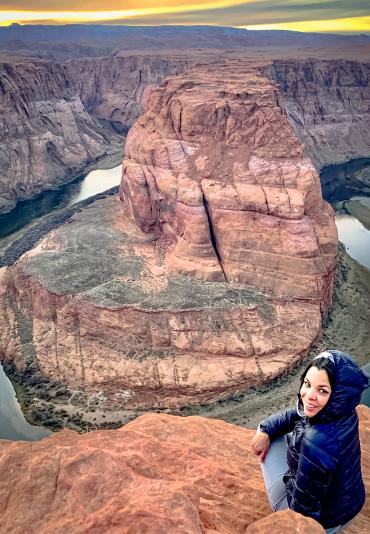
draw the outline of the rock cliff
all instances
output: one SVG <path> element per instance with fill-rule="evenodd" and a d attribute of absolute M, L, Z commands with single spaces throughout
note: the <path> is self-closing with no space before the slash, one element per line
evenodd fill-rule
<path fill-rule="evenodd" d="M 307 153 L 319 170 L 324 166 L 370 155 L 370 63 L 363 63 L 345 60 L 330 60 L 308 59 L 306 60 L 275 60 L 267 70 L 270 76 L 280 85 L 284 98 L 284 106 L 295 129 L 306 149 Z"/>
<path fill-rule="evenodd" d="M 191 56 L 169 51 L 158 53 L 141 53 L 137 51 L 134 53 L 122 52 L 102 58 L 90 59 L 79 59 L 68 61 L 66 66 L 71 76 L 75 81 L 81 100 L 87 111 L 97 118 L 107 120 L 118 130 L 127 131 L 143 112 L 151 89 L 158 86 L 169 75 L 175 75 L 185 70 L 192 61 Z"/>
<path fill-rule="evenodd" d="M 306 152 L 318 170 L 329 164 L 341 163 L 350 159 L 370 156 L 370 64 L 342 59 L 279 59 L 269 62 L 267 51 L 265 73 L 279 84 L 283 97 L 283 104 L 299 138 L 305 146 Z M 184 53 L 168 51 L 154 54 L 136 51 L 133 53 L 123 52 L 104 58 L 73 60 L 66 63 L 77 85 L 84 106 L 94 116 L 108 120 L 121 129 L 127 130 L 144 111 L 146 101 L 151 89 L 161 83 L 166 76 L 180 73 L 196 63 L 215 62 L 215 58 L 210 51 L 204 50 L 201 54 L 194 50 Z M 243 56 L 239 56 L 240 61 L 244 62 Z"/>
<path fill-rule="evenodd" d="M 102 408 L 117 407 L 179 406 L 184 404 L 215 400 L 268 381 L 292 368 L 305 355 L 321 330 L 322 316 L 330 305 L 337 250 L 337 237 L 332 210 L 322 199 L 319 179 L 285 115 L 277 87 L 262 74 L 262 66 L 239 63 L 198 68 L 172 78 L 150 94 L 147 111 L 129 132 L 121 188 L 121 199 L 98 201 L 76 215 L 21 258 L 14 267 L 1 270 L 1 357 L 21 369 L 35 364 L 46 377 L 87 393 L 89 402 L 99 394 Z"/>
<path fill-rule="evenodd" d="M 103 155 L 108 145 L 108 141 L 99 124 L 85 110 L 72 79 L 65 67 L 52 62 L 37 60 L 21 60 L 11 63 L 0 63 L 0 213 L 8 211 L 14 207 L 17 200 L 26 199 L 45 189 L 53 187 L 75 176 L 90 162 Z"/>
<path fill-rule="evenodd" d="M 331 208 L 322 201 L 319 177 L 303 154 L 303 150 L 282 110 L 278 91 L 260 72 L 258 68 L 246 63 L 229 64 L 210 69 L 199 68 L 169 80 L 151 96 L 147 111 L 132 128 L 127 140 L 120 196 L 128 205 L 136 223 L 142 231 L 165 235 L 175 245 L 167 258 L 168 269 L 176 273 L 193 275 L 200 279 L 243 283 L 273 290 L 275 294 L 316 300 L 329 291 L 336 254 L 336 233 Z M 328 308 L 323 297 L 323 309 Z"/>
<path fill-rule="evenodd" d="M 48 61 L 24 59 L 0 63 L 1 86 L 0 105 L 2 132 L 0 136 L 0 213 L 12 209 L 17 199 L 29 198 L 38 192 L 64 182 L 73 177 L 89 162 L 104 154 L 109 141 L 96 119 L 106 120 L 120 132 L 125 132 L 143 112 L 151 90 L 163 81 L 166 76 L 181 73 L 192 65 L 209 63 L 218 64 L 212 50 L 163 51 L 155 53 L 116 51 L 106 57 L 68 60 L 64 66 Z M 316 168 L 358 157 L 370 155 L 369 76 L 369 64 L 343 60 L 269 60 L 266 54 L 266 74 L 279 83 L 288 115 Z M 230 64 L 245 61 L 246 55 L 221 53 L 230 60 Z"/>
<path fill-rule="evenodd" d="M 10 534 L 47 532 L 83 534 L 88 532 L 131 533 L 212 534 L 281 533 L 324 533 L 324 529 L 313 520 L 290 511 L 271 514 L 258 462 L 249 447 L 254 432 L 216 420 L 194 417 L 183 418 L 166 415 L 147 414 L 117 430 L 91 432 L 81 436 L 71 430 L 64 430 L 39 442 L 33 443 L 0 440 L 0 506 L 2 517 L 0 532 Z M 359 408 L 364 480 L 369 493 L 369 442 L 370 428 L 369 409 L 362 406 Z M 368 532 L 370 521 L 370 506 L 368 501 L 361 512 L 344 532 L 348 534 L 364 534 Z"/>

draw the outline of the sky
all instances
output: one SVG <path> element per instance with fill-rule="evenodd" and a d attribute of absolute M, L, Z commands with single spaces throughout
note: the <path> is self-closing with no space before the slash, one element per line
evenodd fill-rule
<path fill-rule="evenodd" d="M 6 26 L 16 22 L 22 24 L 101 23 L 108 24 L 149 25 L 174 24 L 189 25 L 193 24 L 227 26 L 251 29 L 284 29 L 302 31 L 336 33 L 370 33 L 370 0 L 190 0 L 179 1 L 175 0 L 107 0 L 103 2 L 96 0 L 0 0 L 0 25 Z"/>

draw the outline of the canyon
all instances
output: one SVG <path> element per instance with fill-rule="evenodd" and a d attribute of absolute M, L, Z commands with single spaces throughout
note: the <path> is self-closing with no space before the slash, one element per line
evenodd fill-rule
<path fill-rule="evenodd" d="M 0 103 L 2 130 L 0 141 L 0 214 L 11 210 L 17 201 L 34 196 L 43 190 L 55 187 L 76 177 L 90 163 L 102 157 L 114 143 L 116 153 L 123 136 L 143 112 L 151 90 L 161 84 L 166 77 L 179 74 L 191 67 L 214 64 L 217 69 L 216 53 L 210 49 L 218 43 L 210 40 L 209 49 L 200 50 L 158 50 L 154 53 L 147 50 L 119 50 L 104 57 L 78 58 L 67 59 L 63 65 L 48 59 L 9 57 L 0 63 L 1 90 Z M 217 52 L 220 58 L 233 64 L 262 57 L 266 60 L 265 74 L 278 83 L 284 108 L 317 171 L 328 165 L 367 156 L 370 137 L 370 122 L 369 63 L 344 59 L 322 59 L 319 53 L 316 59 L 307 58 L 307 52 L 297 51 L 295 60 L 290 48 L 277 51 L 268 48 L 262 53 L 248 49 L 242 54 L 234 50 Z"/>
<path fill-rule="evenodd" d="M 31 197 L 43 190 L 54 187 L 74 177 L 85 168 L 87 164 L 105 154 L 108 144 L 108 137 L 99 123 L 87 113 L 66 68 L 55 63 L 32 59 L 14 63 L 0 61 L 0 108 L 1 112 L 0 145 L 0 214 L 9 211 L 15 206 L 17 201 Z"/>
<path fill-rule="evenodd" d="M 162 414 L 147 414 L 117 430 L 91 432 L 81 436 L 67 429 L 36 443 L 0 441 L 0 507 L 2 511 L 1 532 L 12 534 L 26 531 L 31 534 L 41 532 L 76 533 L 103 532 L 140 534 L 144 532 L 157 533 L 165 532 L 189 534 L 231 534 L 303 532 L 313 534 L 325 533 L 324 529 L 315 521 L 289 510 L 271 514 L 258 461 L 251 451 L 249 443 L 255 432 L 225 422 L 198 417 L 181 418 Z M 369 426 L 369 408 L 359 406 L 362 469 L 367 493 L 370 489 Z M 370 505 L 368 499 L 362 510 L 343 532 L 347 534 L 367 534 L 370 517 Z"/>
<path fill-rule="evenodd" d="M 100 409 L 166 407 L 213 401 L 269 381 L 291 369 L 302 359 L 321 332 L 321 324 L 331 302 L 337 253 L 337 238 L 332 209 L 322 200 L 319 176 L 308 159 L 285 113 L 277 85 L 264 75 L 265 62 L 237 61 L 190 68 L 151 91 L 146 110 L 131 129 L 127 138 L 119 198 L 111 197 L 93 204 L 73 216 L 69 222 L 51 233 L 12 267 L 1 269 L 1 348 L 4 361 L 24 370 L 34 364 L 44 376 L 87 394 L 87 405 L 98 398 Z"/>
<path fill-rule="evenodd" d="M 14 140 L 3 149 L 3 212 L 17 201 L 73 177 L 89 162 L 104 155 L 118 134 L 122 138 L 128 132 L 120 195 L 101 200 L 76 213 L 11 267 L 1 269 L 1 359 L 25 375 L 31 374 L 65 386 L 83 399 L 83 405 L 106 410 L 123 408 L 173 407 L 218 400 L 270 381 L 295 367 L 318 338 L 331 303 L 337 254 L 337 239 L 332 210 L 323 200 L 317 171 L 328 164 L 366 155 L 369 139 L 369 63 L 349 59 L 360 49 L 349 46 L 348 59 L 321 56 L 311 60 L 306 49 L 225 50 L 217 39 L 208 41 L 209 49 L 168 50 L 169 29 L 157 51 L 117 49 L 105 56 L 81 58 L 79 48 L 59 66 L 51 59 L 22 58 L 23 52 L 4 63 L 5 81 L 3 99 L 15 125 Z M 35 69 L 40 77 L 39 84 L 25 83 Z M 8 155 L 19 143 L 18 159 Z"/>
<path fill-rule="evenodd" d="M 341 163 L 349 160 L 368 156 L 370 143 L 370 123 L 369 119 L 370 101 L 370 63 L 364 63 L 342 59 L 326 61 L 315 59 L 308 59 L 304 61 L 273 61 L 269 71 L 271 76 L 279 85 L 284 97 L 284 106 L 297 133 L 304 145 L 307 154 L 318 170 L 328 165 Z"/>

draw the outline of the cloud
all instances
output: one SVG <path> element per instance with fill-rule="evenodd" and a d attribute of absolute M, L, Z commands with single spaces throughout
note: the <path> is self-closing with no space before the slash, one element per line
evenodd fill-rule
<path fill-rule="evenodd" d="M 225 26 L 247 26 L 301 22 L 299 21 L 331 20 L 370 16 L 370 0 L 353 0 L 350 4 L 349 0 L 252 0 L 243 2 L 239 0 L 187 0 L 180 2 L 173 0 L 157 0 L 157 7 L 153 9 L 153 1 L 147 0 L 107 0 L 105 5 L 104 22 L 112 24 L 122 23 L 132 25 L 185 24 L 205 24 Z M 101 5 L 101 0 L 79 0 L 77 9 L 75 0 L 30 0 L 6 0 L 2 7 L 2 11 L 10 9 L 17 10 L 35 11 L 31 16 L 43 22 L 49 21 L 52 16 L 50 12 L 56 9 L 63 12 L 71 11 L 77 15 L 77 11 L 96 11 Z M 99 22 L 99 12 L 91 13 L 94 17 L 94 22 Z M 67 22 L 72 20 L 58 15 L 60 20 Z M 112 17 L 106 12 L 118 10 Z M 122 12 L 127 10 L 135 10 L 131 14 Z M 22 20 L 26 22 L 30 20 L 28 16 Z M 87 20 L 81 15 L 80 21 Z M 45 11 L 42 17 L 40 11 Z M 77 23 L 77 18 L 72 21 Z M 136 10 L 142 10 L 139 14 Z"/>
<path fill-rule="evenodd" d="M 153 4 L 159 7 L 168 7 L 193 6 L 210 4 L 213 0 L 186 0 L 182 3 L 177 0 L 157 0 L 157 3 L 152 0 L 125 0 L 123 3 L 122 0 L 107 0 L 104 4 L 103 9 L 101 0 L 80 0 L 77 2 L 74 0 L 16 0 L 6 0 L 2 2 L 0 10 L 5 11 L 41 11 L 45 12 L 56 11 L 71 11 L 75 12 L 88 11 L 110 11 L 154 8 Z M 241 3 L 242 0 L 232 0 L 227 4 L 234 4 Z M 215 0 L 213 3 L 225 4 L 225 2 Z"/>
<path fill-rule="evenodd" d="M 248 2 L 228 7 L 198 11 L 188 11 L 183 13 L 154 15 L 137 17 L 128 23 L 139 24 L 214 24 L 228 26 L 236 26 L 273 23 L 290 22 L 357 17 L 370 15 L 370 5 L 369 0 L 359 0 L 349 4 L 348 0 L 309 1 L 305 0 L 263 1 Z"/>

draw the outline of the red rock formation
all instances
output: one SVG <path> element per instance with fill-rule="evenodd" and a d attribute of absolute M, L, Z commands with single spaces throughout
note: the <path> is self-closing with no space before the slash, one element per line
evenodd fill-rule
<path fill-rule="evenodd" d="M 111 199 L 95 203 L 46 238 L 37 248 L 23 256 L 15 266 L 3 272 L 3 293 L 0 317 L 2 358 L 23 369 L 33 361 L 45 376 L 103 399 L 106 406 L 124 407 L 174 406 L 217 399 L 270 380 L 292 368 L 305 355 L 321 330 L 321 315 L 330 305 L 337 248 L 336 230 L 331 208 L 322 200 L 319 180 L 280 106 L 278 89 L 262 74 L 258 65 L 232 63 L 213 69 L 201 68 L 171 79 L 151 94 L 147 111 L 128 135 L 121 190 L 126 205 Z"/>
<path fill-rule="evenodd" d="M 170 276 L 166 271 L 163 253 L 167 242 L 140 231 L 122 210 L 122 204 L 115 198 L 95 203 L 74 216 L 70 223 L 53 232 L 36 248 L 22 257 L 13 267 L 0 270 L 1 282 L 0 343 L 2 358 L 23 370 L 33 361 L 45 377 L 65 383 L 69 388 L 87 391 L 92 401 L 99 392 L 102 409 L 109 407 L 177 406 L 189 403 L 214 400 L 269 380 L 291 368 L 307 350 L 320 330 L 321 319 L 319 302 L 277 299 L 255 288 L 234 287 L 222 282 L 204 282 L 188 277 Z"/>
<path fill-rule="evenodd" d="M 303 156 L 303 150 L 279 104 L 279 95 L 275 87 L 255 68 L 236 64 L 209 69 L 198 69 L 171 79 L 151 96 L 147 111 L 132 128 L 127 139 L 120 198 L 126 201 L 139 228 L 146 232 L 163 233 L 173 242 L 173 248 L 167 258 L 167 266 L 172 272 L 191 275 L 203 279 L 248 284 L 271 290 L 276 294 L 321 302 L 325 311 L 331 300 L 332 275 L 335 264 L 337 245 L 336 231 L 331 208 L 322 199 L 319 179 L 311 163 Z"/>
<path fill-rule="evenodd" d="M 72 533 L 77 534 L 91 532 L 108 533 L 212 533 L 233 534 L 251 532 L 288 532 L 319 533 L 324 531 L 317 522 L 290 511 L 271 515 L 257 458 L 251 453 L 250 440 L 255 432 L 219 421 L 196 417 L 182 418 L 166 415 L 147 414 L 118 430 L 92 432 L 81 436 L 67 429 L 36 443 L 0 440 L 0 508 L 2 515 L 0 532 L 9 534 L 45 532 Z M 365 484 L 369 488 L 369 408 L 359 407 Z M 370 521 L 370 507 L 368 503 L 345 532 L 363 534 L 368 532 Z"/>

